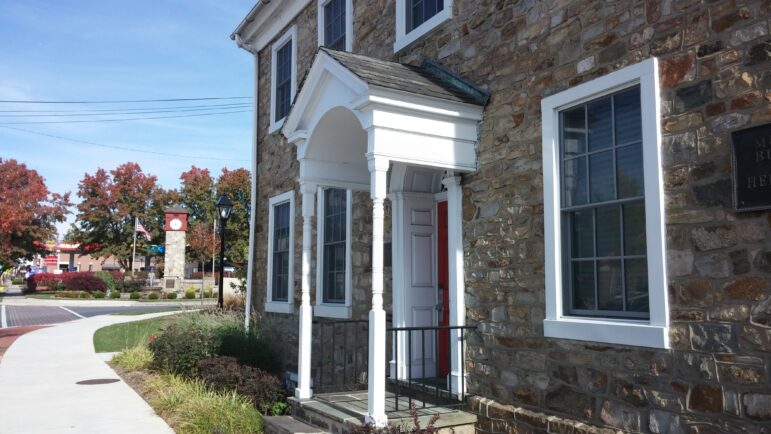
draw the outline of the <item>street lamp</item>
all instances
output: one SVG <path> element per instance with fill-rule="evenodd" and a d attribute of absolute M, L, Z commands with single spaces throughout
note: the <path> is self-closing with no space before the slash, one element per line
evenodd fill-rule
<path fill-rule="evenodd" d="M 220 273 L 218 287 L 219 285 L 218 298 L 218 305 L 221 310 L 223 306 L 224 264 L 225 244 L 225 230 L 226 224 L 232 212 L 232 203 L 227 196 L 223 194 L 218 200 L 216 204 L 217 211 L 220 219 L 220 238 L 221 242 L 220 251 Z"/>

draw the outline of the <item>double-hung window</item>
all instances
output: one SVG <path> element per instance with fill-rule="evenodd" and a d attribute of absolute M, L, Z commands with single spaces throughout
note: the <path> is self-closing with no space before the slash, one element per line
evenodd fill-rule
<path fill-rule="evenodd" d="M 350 262 L 351 240 L 350 224 L 351 208 L 351 194 L 350 190 L 335 188 L 322 188 L 320 192 L 319 199 L 317 273 L 317 286 L 320 290 L 317 296 L 316 314 L 320 316 L 341 317 L 350 317 L 351 289 L 351 266 Z"/>
<path fill-rule="evenodd" d="M 650 59 L 542 100 L 543 130 L 547 313 L 544 328 L 546 336 L 666 348 L 668 344 L 668 310 L 666 296 L 665 259 L 660 148 L 658 82 L 656 60 Z"/>
<path fill-rule="evenodd" d="M 318 37 L 319 45 L 342 51 L 352 51 L 352 0 L 327 0 L 318 2 Z"/>
<path fill-rule="evenodd" d="M 271 107 L 269 132 L 272 133 L 278 130 L 281 126 L 290 109 L 294 95 L 296 91 L 296 25 L 289 30 L 272 46 L 271 91 L 271 99 L 272 103 Z"/>
<path fill-rule="evenodd" d="M 394 52 L 398 51 L 407 46 L 439 25 L 452 17 L 453 0 L 396 0 L 396 41 L 394 47 Z"/>
<path fill-rule="evenodd" d="M 267 284 L 268 292 L 266 311 L 292 313 L 293 285 L 294 221 L 294 193 L 291 191 L 271 198 L 269 202 L 268 278 Z"/>

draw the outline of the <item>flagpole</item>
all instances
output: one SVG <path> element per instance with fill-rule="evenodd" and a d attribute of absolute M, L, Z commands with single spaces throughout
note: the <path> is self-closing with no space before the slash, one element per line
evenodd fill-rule
<path fill-rule="evenodd" d="M 133 244 L 132 253 L 131 270 L 131 274 L 133 278 L 133 276 L 135 260 L 136 246 L 136 238 L 138 217 L 135 216 L 135 224 L 133 234 Z"/>

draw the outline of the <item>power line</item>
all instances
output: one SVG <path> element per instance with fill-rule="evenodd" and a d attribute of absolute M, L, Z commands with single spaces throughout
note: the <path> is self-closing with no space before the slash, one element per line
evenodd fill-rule
<path fill-rule="evenodd" d="M 176 109 L 217 107 L 226 108 L 232 106 L 251 105 L 250 101 L 242 103 L 237 103 L 216 104 L 198 105 L 169 106 L 147 107 L 140 107 L 132 108 L 126 107 L 122 108 L 100 109 L 90 108 L 84 109 L 62 110 L 0 110 L 0 113 L 65 113 L 88 112 L 112 112 L 127 111 L 142 110 L 165 109 Z"/>
<path fill-rule="evenodd" d="M 231 161 L 246 162 L 250 160 L 245 159 L 223 158 L 200 156 L 179 154 L 147 150 L 121 146 L 113 145 L 108 145 L 90 141 L 60 136 L 46 133 L 19 128 L 0 125 L 0 128 L 4 128 L 17 131 L 68 141 L 86 144 L 99 147 L 140 153 L 174 157 L 198 159 L 224 161 Z"/>
<path fill-rule="evenodd" d="M 182 115 L 162 116 L 149 117 L 129 118 L 106 119 L 90 120 L 53 121 L 35 121 L 13 122 L 4 122 L 0 123 L 0 126 L 7 125 L 39 124 L 53 124 L 76 123 L 94 123 L 117 122 L 128 121 L 163 119 L 176 118 L 207 116 L 218 115 L 253 112 L 250 110 L 237 110 L 235 111 L 225 111 L 214 113 L 203 113 Z"/>
<path fill-rule="evenodd" d="M 217 100 L 248 99 L 253 97 L 243 96 L 238 96 L 236 97 L 214 97 L 192 98 L 153 99 L 139 100 L 117 100 L 69 101 L 56 101 L 34 100 L 0 100 L 0 103 L 19 103 L 42 104 L 102 104 L 125 103 L 156 102 L 169 102 L 192 101 Z"/>
<path fill-rule="evenodd" d="M 235 109 L 247 108 L 251 107 L 251 103 L 247 103 L 243 104 L 235 104 L 227 107 L 172 109 L 158 108 L 158 110 L 113 112 L 101 112 L 75 113 L 31 114 L 0 114 L 0 117 L 21 117 L 25 118 L 36 117 L 66 117 L 89 116 L 103 116 L 126 115 L 146 114 L 165 113 L 193 112 L 210 111 L 216 110 Z"/>

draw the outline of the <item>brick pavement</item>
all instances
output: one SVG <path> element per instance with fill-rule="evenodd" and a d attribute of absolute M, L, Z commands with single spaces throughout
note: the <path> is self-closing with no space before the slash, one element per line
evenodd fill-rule
<path fill-rule="evenodd" d="M 79 318 L 77 316 L 65 310 L 58 307 L 48 306 L 14 306 L 6 305 L 7 322 L 10 327 L 17 326 L 25 326 L 51 324 L 65 322 L 74 320 Z"/>

